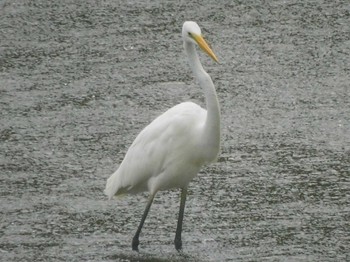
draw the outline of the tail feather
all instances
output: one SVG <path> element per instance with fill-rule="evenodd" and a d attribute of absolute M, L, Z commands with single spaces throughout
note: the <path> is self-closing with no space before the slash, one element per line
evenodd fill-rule
<path fill-rule="evenodd" d="M 112 199 L 113 197 L 114 196 L 118 194 L 118 191 L 120 187 L 120 182 L 118 176 L 118 170 L 110 176 L 107 180 L 106 187 L 104 191 L 104 193 L 109 197 L 107 198 Z"/>

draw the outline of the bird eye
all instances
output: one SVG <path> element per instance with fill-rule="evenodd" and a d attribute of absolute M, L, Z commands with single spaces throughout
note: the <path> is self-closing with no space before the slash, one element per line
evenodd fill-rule
<path fill-rule="evenodd" d="M 188 34 L 191 38 L 192 37 L 192 33 L 190 32 L 188 32 Z"/>

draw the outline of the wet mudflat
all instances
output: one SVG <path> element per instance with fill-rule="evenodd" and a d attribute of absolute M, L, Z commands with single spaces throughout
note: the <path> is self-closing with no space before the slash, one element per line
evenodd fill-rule
<path fill-rule="evenodd" d="M 196 1 L 177 3 L 173 1 L 68 1 L 1 1 L 0 20 L 0 183 L 1 200 L 0 261 L 297 261 L 345 261 L 350 259 L 350 33 L 350 7 L 347 1 L 258 1 Z M 156 116 L 176 104 L 190 99 L 204 106 L 202 92 L 193 79 L 182 48 L 181 27 L 185 20 L 196 20 L 221 61 L 219 65 L 202 55 L 202 62 L 216 85 L 222 110 L 222 151 L 218 163 L 206 167 L 190 185 L 188 200 L 185 212 L 182 253 L 176 252 L 173 245 L 179 202 L 179 191 L 160 192 L 156 198 L 140 238 L 140 253 L 131 252 L 131 240 L 141 217 L 147 198 L 147 194 L 123 198 L 119 201 L 108 201 L 103 194 L 106 179 L 117 167 L 137 133 Z"/>

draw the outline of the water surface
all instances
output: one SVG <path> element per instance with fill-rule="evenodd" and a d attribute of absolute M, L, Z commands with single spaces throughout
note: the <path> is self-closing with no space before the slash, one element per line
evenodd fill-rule
<path fill-rule="evenodd" d="M 2 1 L 0 15 L 0 173 L 1 205 L 0 256 L 2 261 L 343 261 L 350 260 L 350 131 L 350 101 L 349 97 L 350 69 L 350 5 L 345 1 L 220 1 L 196 1 L 177 3 L 170 1 L 68 1 L 16 1 Z M 183 230 L 183 253 L 176 252 L 173 245 L 179 201 L 179 191 L 160 192 L 156 198 L 140 238 L 140 253 L 131 252 L 131 240 L 146 204 L 147 194 L 127 197 L 117 202 L 107 200 L 103 193 L 105 181 L 117 167 L 137 133 L 156 116 L 176 104 L 190 99 L 204 106 L 203 93 L 193 80 L 182 48 L 181 27 L 184 20 L 197 20 L 220 61 L 220 65 L 201 54 L 202 62 L 216 85 L 222 111 L 222 150 L 218 163 L 205 167 L 190 185 Z"/>

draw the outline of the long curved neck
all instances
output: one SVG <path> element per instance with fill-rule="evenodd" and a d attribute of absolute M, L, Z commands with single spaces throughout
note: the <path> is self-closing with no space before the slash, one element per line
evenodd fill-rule
<path fill-rule="evenodd" d="M 189 60 L 189 63 L 194 75 L 197 80 L 199 84 L 203 89 L 205 96 L 206 101 L 207 115 L 201 139 L 201 146 L 204 146 L 202 151 L 206 153 L 205 159 L 209 162 L 214 161 L 217 157 L 220 147 L 220 110 L 216 92 L 214 85 L 211 78 L 208 73 L 204 70 L 199 60 L 194 44 L 185 42 L 184 47 Z"/>

